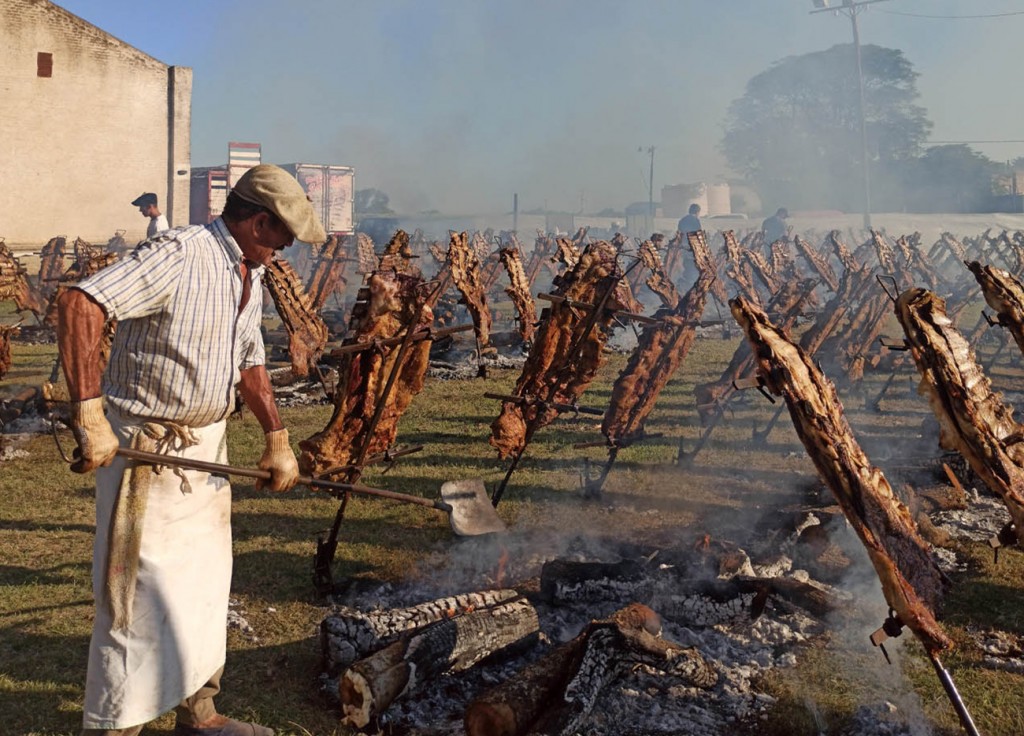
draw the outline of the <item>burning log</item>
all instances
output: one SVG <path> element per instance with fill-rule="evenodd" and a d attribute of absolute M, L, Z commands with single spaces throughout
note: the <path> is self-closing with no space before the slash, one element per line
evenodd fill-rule
<path fill-rule="evenodd" d="M 490 348 L 490 335 L 492 320 L 485 289 L 482 280 L 481 265 L 477 253 L 470 245 L 466 232 L 458 233 L 453 231 L 450 235 L 450 240 L 447 257 L 452 279 L 461 296 L 460 302 L 465 304 L 473 322 L 477 341 L 481 349 Z"/>
<path fill-rule="evenodd" d="M 663 309 L 654 314 L 659 323 L 645 326 L 635 349 L 613 385 L 610 403 L 603 420 L 601 430 L 612 448 L 624 447 L 643 437 L 645 423 L 661 392 L 684 361 L 695 340 L 695 331 L 716 275 L 713 271 L 708 271 L 709 257 L 705 252 L 697 256 L 697 249 L 708 250 L 704 239 L 690 239 L 690 245 L 695 248 L 695 261 L 701 269 L 698 280 L 677 303 L 674 309 Z"/>
<path fill-rule="evenodd" d="M 535 333 L 537 318 L 535 302 L 530 287 L 529 281 L 524 270 L 521 253 L 514 241 L 499 250 L 499 257 L 506 270 L 510 282 L 505 291 L 512 301 L 517 314 L 517 321 L 519 333 L 525 345 L 531 345 Z"/>
<path fill-rule="evenodd" d="M 29 280 L 27 272 L 18 260 L 0 237 L 0 301 L 9 300 L 13 301 L 18 312 L 29 310 L 39 319 L 46 310 L 46 302 L 42 295 Z"/>
<path fill-rule="evenodd" d="M 331 235 L 327 242 L 321 246 L 314 263 L 305 290 L 309 297 L 309 308 L 316 313 L 320 313 L 330 296 L 343 290 L 346 284 L 345 273 L 347 262 L 351 260 L 346 254 L 344 248 L 348 238 Z"/>
<path fill-rule="evenodd" d="M 533 606 L 524 598 L 518 597 L 497 601 L 492 605 L 474 609 L 437 622 L 417 632 L 405 636 L 375 653 L 354 663 L 343 675 L 339 683 L 344 724 L 358 728 L 365 726 L 398 699 L 443 673 L 465 671 L 486 657 L 536 634 L 539 629 L 539 620 Z"/>
<path fill-rule="evenodd" d="M 940 447 L 958 450 L 990 489 L 1001 497 L 1009 512 L 1019 545 L 1024 538 L 1024 426 L 1012 419 L 1013 408 L 1001 402 L 1001 397 L 992 391 L 990 382 L 976 362 L 974 352 L 946 315 L 944 300 L 925 289 L 909 289 L 899 296 L 896 305 L 897 314 L 921 377 L 920 392 L 926 394 L 940 427 Z"/>
<path fill-rule="evenodd" d="M 914 632 L 930 655 L 951 647 L 952 643 L 935 619 L 934 612 L 943 595 L 944 581 L 908 509 L 898 499 L 881 471 L 872 465 L 854 437 L 832 383 L 824 376 L 811 359 L 758 309 L 740 297 L 730 303 L 733 315 L 744 331 L 756 355 L 759 377 L 769 391 L 784 398 L 797 432 L 820 475 L 829 487 L 864 546 L 881 582 L 884 597 L 900 621 Z"/>
<path fill-rule="evenodd" d="M 996 312 L 999 324 L 1009 331 L 1019 348 L 1024 354 L 1024 285 L 1007 271 L 990 266 L 984 266 L 976 260 L 966 264 L 975 277 L 980 286 L 986 302 Z"/>
<path fill-rule="evenodd" d="M 388 398 L 371 437 L 368 433 L 387 379 L 400 349 L 385 345 L 380 341 L 432 326 L 433 316 L 430 307 L 423 304 L 425 297 L 419 294 L 422 278 L 388 270 L 375 272 L 360 291 L 350 317 L 350 336 L 342 345 L 363 344 L 368 346 L 367 350 L 343 354 L 338 367 L 338 381 L 334 399 L 334 413 L 325 429 L 301 442 L 300 467 L 314 476 L 324 469 L 349 464 L 361 448 L 364 455 L 380 452 L 391 446 L 397 433 L 397 423 L 415 395 L 421 391 L 429 361 L 430 339 L 417 342 L 410 347 L 398 368 L 397 383 Z"/>
<path fill-rule="evenodd" d="M 613 311 L 620 309 L 635 310 L 637 306 L 619 269 L 615 249 L 607 241 L 598 241 L 589 245 L 573 269 L 557 279 L 557 294 L 571 300 L 594 304 L 597 308 L 585 317 L 567 302 L 556 302 L 544 311 L 543 320 L 513 393 L 519 397 L 533 396 L 547 402 L 572 405 L 592 382 L 603 359 L 603 349 L 609 334 Z M 505 402 L 498 418 L 492 423 L 490 444 L 496 448 L 502 459 L 521 454 L 535 431 L 554 420 L 559 412 L 546 403 L 532 404 Z"/>
<path fill-rule="evenodd" d="M 365 612 L 341 606 L 335 609 L 320 623 L 321 649 L 327 672 L 332 675 L 339 674 L 357 661 L 393 643 L 403 636 L 423 629 L 432 624 L 477 610 L 493 608 L 521 597 L 516 590 L 503 589 L 470 593 L 437 599 L 405 608 L 378 610 Z"/>
<path fill-rule="evenodd" d="M 300 277 L 286 260 L 276 257 L 266 268 L 262 281 L 269 291 L 289 337 L 289 354 L 293 376 L 305 378 L 316 365 L 326 345 L 329 336 L 327 326 L 314 307 L 311 299 L 302 286 Z"/>
<path fill-rule="evenodd" d="M 575 639 L 556 649 L 509 680 L 475 699 L 466 711 L 464 722 L 467 736 L 507 736 L 569 734 L 579 733 L 603 689 L 636 665 L 645 665 L 665 671 L 681 679 L 687 686 L 707 689 L 715 685 L 719 677 L 695 649 L 683 647 L 660 637 L 661 623 L 657 613 L 635 602 L 606 619 L 591 622 Z"/>

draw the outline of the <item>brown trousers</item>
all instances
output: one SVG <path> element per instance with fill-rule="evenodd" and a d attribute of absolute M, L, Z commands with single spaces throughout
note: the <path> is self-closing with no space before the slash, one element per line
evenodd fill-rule
<path fill-rule="evenodd" d="M 223 666 L 210 677 L 207 683 L 191 696 L 184 700 L 174 709 L 177 723 L 193 726 L 208 720 L 218 714 L 212 699 L 220 692 L 220 682 L 223 672 Z M 145 724 L 139 725 L 121 729 L 83 729 L 80 736 L 139 736 Z"/>

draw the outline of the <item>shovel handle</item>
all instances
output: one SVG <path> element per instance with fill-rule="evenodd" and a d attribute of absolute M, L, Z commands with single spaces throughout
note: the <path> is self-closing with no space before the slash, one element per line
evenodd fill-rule
<path fill-rule="evenodd" d="M 122 447 L 117 450 L 117 455 L 128 459 L 156 465 L 174 466 L 223 475 L 232 475 L 257 479 L 270 480 L 272 476 L 270 471 L 229 465 L 138 450 Z M 429 499 L 356 484 L 350 484 L 318 479 L 308 476 L 299 476 L 298 483 L 315 488 L 322 488 L 342 492 L 381 497 L 396 501 L 430 507 L 445 511 L 451 510 L 449 506 L 442 501 Z"/>

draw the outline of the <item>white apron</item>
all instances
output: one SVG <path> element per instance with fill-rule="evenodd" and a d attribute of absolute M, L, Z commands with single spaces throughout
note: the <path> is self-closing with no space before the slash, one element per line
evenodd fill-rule
<path fill-rule="evenodd" d="M 169 467 L 152 476 L 142 530 L 141 545 L 131 624 L 125 630 L 111 631 L 111 610 L 105 587 L 107 541 L 111 519 L 126 461 L 119 457 L 109 467 L 96 470 L 96 531 L 93 562 L 93 588 L 97 612 L 90 647 L 82 727 L 89 729 L 119 729 L 146 723 L 167 712 L 200 689 L 225 662 L 227 609 L 232 568 L 230 515 L 231 495 L 228 481 L 204 472 L 184 470 L 193 492 L 183 493 L 181 480 Z M 213 462 L 226 462 L 225 421 L 192 430 L 200 443 L 168 454 Z M 129 444 L 136 427 L 111 411 L 108 418 L 123 447 Z"/>

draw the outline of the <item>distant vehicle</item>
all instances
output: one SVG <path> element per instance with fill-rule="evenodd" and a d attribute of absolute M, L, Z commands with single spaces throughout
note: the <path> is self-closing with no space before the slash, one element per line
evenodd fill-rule
<path fill-rule="evenodd" d="M 351 234 L 354 230 L 354 169 L 346 166 L 320 164 L 295 163 L 280 165 L 297 179 L 309 197 L 328 234 Z"/>

